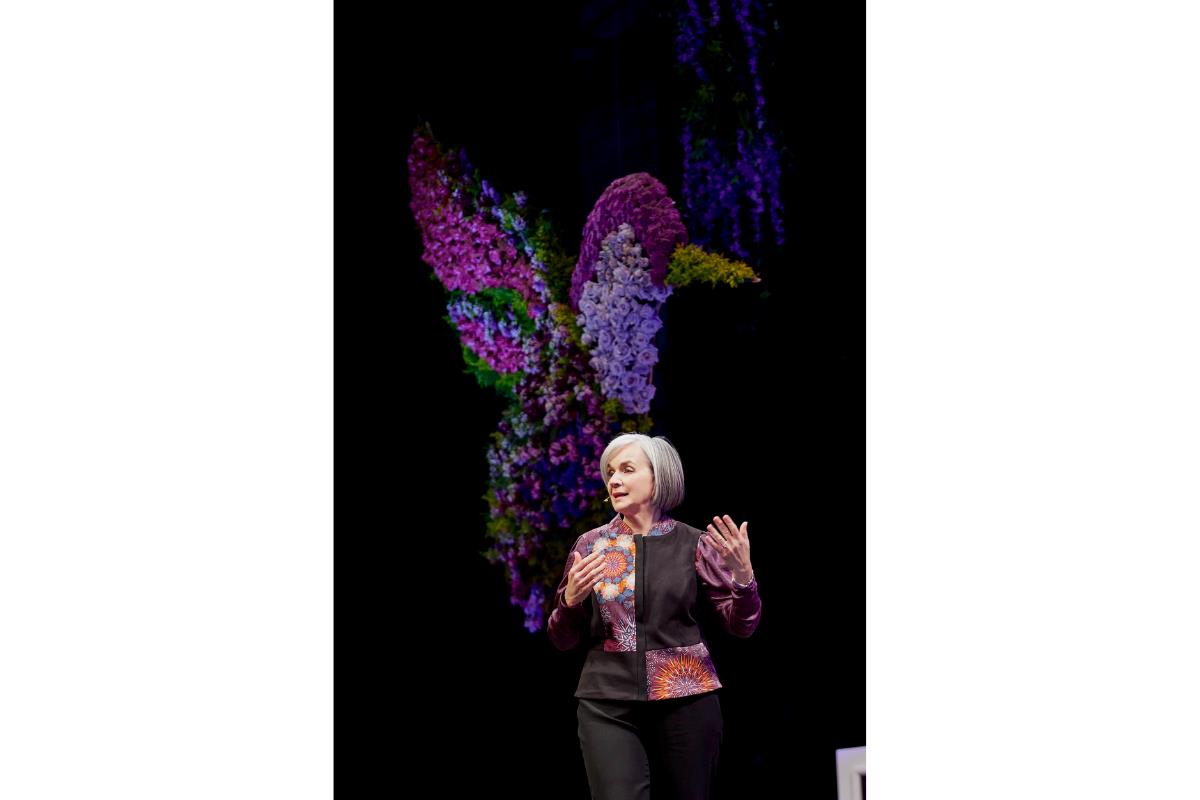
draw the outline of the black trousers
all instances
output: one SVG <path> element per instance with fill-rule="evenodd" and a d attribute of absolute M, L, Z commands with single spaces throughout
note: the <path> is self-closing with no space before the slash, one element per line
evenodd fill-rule
<path fill-rule="evenodd" d="M 716 691 L 682 698 L 650 701 L 621 701 L 577 699 L 578 733 L 593 800 L 709 800 L 723 732 L 722 714 Z"/>

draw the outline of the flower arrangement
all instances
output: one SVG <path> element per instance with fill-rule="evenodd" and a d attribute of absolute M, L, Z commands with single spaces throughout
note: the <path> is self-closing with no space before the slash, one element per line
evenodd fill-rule
<path fill-rule="evenodd" d="M 658 355 L 652 339 L 662 325 L 658 313 L 674 286 L 715 276 L 729 283 L 755 279 L 749 267 L 687 245 L 687 232 L 664 185 L 643 172 L 616 180 L 606 189 L 587 219 L 579 259 L 565 253 L 545 211 L 534 215 L 523 193 L 502 194 L 472 168 L 464 153 L 439 145 L 426 125 L 415 132 L 408 158 L 412 213 L 422 236 L 423 258 L 448 291 L 446 319 L 458 333 L 465 362 L 481 384 L 510 399 L 489 444 L 486 531 L 491 545 L 480 554 L 506 570 L 512 604 L 521 609 L 528 631 L 542 631 L 575 529 L 596 527 L 608 521 L 612 509 L 604 504 L 605 485 L 594 469 L 605 446 L 619 431 L 651 431 L 652 370 Z"/>
<path fill-rule="evenodd" d="M 421 232 L 425 250 L 423 257 L 447 289 L 474 293 L 486 287 L 506 287 L 517 291 L 528 305 L 528 313 L 533 318 L 540 316 L 545 306 L 544 281 L 537 273 L 539 265 L 530 262 L 524 248 L 519 251 L 508 233 L 482 213 L 472 213 L 473 209 L 463 201 L 463 190 L 488 196 L 462 174 L 462 160 L 452 151 L 442 151 L 430 138 L 418 137 L 408 159 L 410 173 L 411 207 Z M 491 215 L 505 222 L 502 206 Z M 507 225 L 514 225 L 510 216 Z"/>
<path fill-rule="evenodd" d="M 536 368 L 537 350 L 536 325 L 522 297 L 511 289 L 484 289 L 472 295 L 458 290 L 452 292 L 444 319 L 459 331 L 465 360 L 481 386 L 494 387 L 505 396 L 514 397 L 514 388 L 522 373 Z"/>
<path fill-rule="evenodd" d="M 657 350 L 653 343 L 655 334 L 662 326 L 658 310 L 671 293 L 670 287 L 654 285 L 649 272 L 650 260 L 643 255 L 630 224 L 621 222 L 617 230 L 605 237 L 593 273 L 593 279 L 585 283 L 580 305 L 583 344 L 594 348 L 590 365 L 598 375 L 605 395 L 620 400 L 625 410 L 631 413 L 646 413 L 655 391 L 650 376 L 657 359 Z"/>
<path fill-rule="evenodd" d="M 685 81 L 695 81 L 695 88 L 683 116 L 681 139 L 684 157 L 682 199 L 694 242 L 747 258 L 771 242 L 780 247 L 784 242 L 783 206 L 780 196 L 780 155 L 767 117 L 760 59 L 766 49 L 768 35 L 767 18 L 771 0 L 728 0 L 731 13 L 722 20 L 720 0 L 711 0 L 703 12 L 695 0 L 684 0 L 679 13 L 676 46 L 678 70 Z M 738 121 L 733 131 L 722 124 L 725 119 Z M 771 22 L 770 31 L 779 31 L 778 22 Z M 771 226 L 768 235 L 764 235 L 764 224 Z"/>
<path fill-rule="evenodd" d="M 723 284 L 734 287 L 747 282 L 756 283 L 761 281 L 744 262 L 735 261 L 725 258 L 718 254 L 706 252 L 697 246 L 689 244 L 677 247 L 669 263 L 667 282 L 669 286 L 680 287 L 695 283 L 705 283 L 712 287 Z"/>
<path fill-rule="evenodd" d="M 591 280 L 602 241 L 624 223 L 630 225 L 638 241 L 642 243 L 650 263 L 649 269 L 651 281 L 662 286 L 666 274 L 668 261 L 676 245 L 687 242 L 687 233 L 679 213 L 665 186 L 647 173 L 635 173 L 616 180 L 603 192 L 587 218 L 584 229 L 580 252 L 571 284 L 571 304 L 577 310 L 584 283 Z"/>

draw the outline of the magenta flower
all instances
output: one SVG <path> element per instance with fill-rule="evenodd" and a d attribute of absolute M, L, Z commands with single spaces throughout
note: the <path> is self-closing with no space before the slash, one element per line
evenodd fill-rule
<path fill-rule="evenodd" d="M 631 226 L 636 239 L 642 246 L 649 261 L 649 277 L 656 286 L 664 286 L 669 259 L 676 246 L 687 243 L 688 237 L 676 206 L 662 183 L 647 173 L 635 173 L 614 181 L 604 191 L 589 215 L 584 228 L 580 254 L 571 282 L 570 301 L 573 309 L 577 311 L 584 284 L 592 278 L 603 239 L 624 223 Z"/>

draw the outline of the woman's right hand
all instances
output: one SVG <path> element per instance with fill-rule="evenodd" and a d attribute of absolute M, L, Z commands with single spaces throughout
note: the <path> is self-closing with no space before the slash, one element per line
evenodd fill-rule
<path fill-rule="evenodd" d="M 595 585 L 604 574 L 605 564 L 603 548 L 599 548 L 581 559 L 577 551 L 572 552 L 568 568 L 568 581 L 564 596 L 564 601 L 568 607 L 577 607 L 593 590 Z"/>

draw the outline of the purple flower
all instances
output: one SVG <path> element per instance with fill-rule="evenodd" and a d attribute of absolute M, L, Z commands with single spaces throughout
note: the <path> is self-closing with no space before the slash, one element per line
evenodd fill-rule
<path fill-rule="evenodd" d="M 412 212 L 421 232 L 424 249 L 423 257 L 447 289 L 474 293 L 486 288 L 512 288 L 523 296 L 530 318 L 537 318 L 544 312 L 549 300 L 540 266 L 536 268 L 525 253 L 525 241 L 517 240 L 490 221 L 487 215 L 475 214 L 463 198 L 461 173 L 459 159 L 453 151 L 443 154 L 430 138 L 419 134 L 414 137 L 408 160 Z M 481 195 L 499 202 L 499 193 L 483 180 Z"/>
<path fill-rule="evenodd" d="M 498 319 L 490 310 L 471 298 L 461 298 L 448 304 L 448 313 L 459 333 L 462 343 L 474 352 L 497 373 L 508 373 L 522 371 L 533 367 L 531 352 L 527 352 L 527 344 L 519 324 L 511 310 Z"/>
<path fill-rule="evenodd" d="M 584 228 L 580 254 L 572 279 L 570 297 L 572 307 L 577 309 L 584 285 L 591 279 L 603 240 L 623 224 L 631 225 L 635 239 L 641 243 L 649 260 L 649 272 L 652 282 L 664 286 L 669 258 L 677 245 L 687 243 L 688 237 L 677 209 L 662 183 L 646 172 L 631 174 L 615 181 L 606 188 L 590 213 Z"/>
<path fill-rule="evenodd" d="M 757 250 L 764 240 L 764 227 L 769 225 L 776 247 L 784 243 L 784 221 L 780 187 L 781 173 L 779 155 L 767 120 L 763 82 L 758 68 L 767 32 L 761 0 L 731 0 L 733 24 L 719 25 L 719 3 L 710 0 L 710 19 L 706 25 L 693 0 L 689 0 L 677 19 L 676 55 L 679 64 L 695 75 L 699 86 L 707 91 L 710 102 L 697 102 L 686 117 L 680 134 L 684 161 L 681 197 L 694 243 L 718 248 L 742 258 L 749 258 L 751 248 Z M 729 76 L 744 94 L 753 96 L 753 106 L 736 114 L 724 113 L 710 101 L 716 89 L 701 62 L 710 57 L 709 44 L 720 43 L 719 53 L 744 55 L 744 69 Z M 722 124 L 733 119 L 745 120 L 735 132 L 728 131 Z M 729 91 L 722 82 L 720 92 Z"/>
<path fill-rule="evenodd" d="M 657 286 L 646 279 L 647 259 L 643 256 L 631 225 L 623 224 L 603 240 L 599 256 L 593 270 L 593 278 L 582 287 L 579 323 L 585 334 L 584 344 L 595 344 L 591 364 L 600 378 L 601 388 L 607 397 L 619 399 L 628 413 L 646 413 L 652 393 L 645 391 L 651 370 L 659 354 L 651 339 L 661 325 L 657 310 L 670 294 L 670 288 Z"/>

